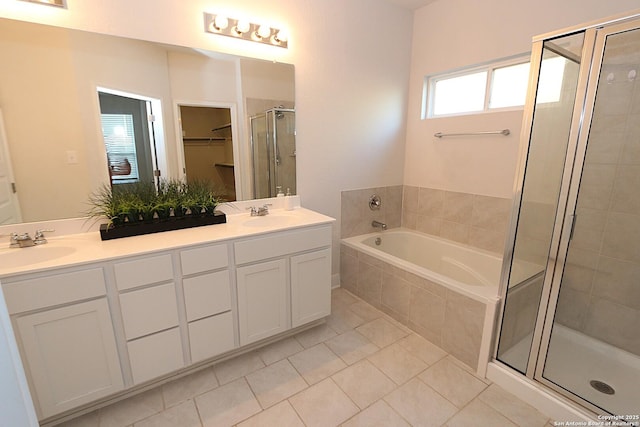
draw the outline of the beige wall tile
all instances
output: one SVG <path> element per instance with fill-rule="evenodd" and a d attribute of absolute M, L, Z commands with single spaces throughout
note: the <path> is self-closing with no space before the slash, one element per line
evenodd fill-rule
<path fill-rule="evenodd" d="M 504 231 L 500 229 L 483 229 L 475 227 L 470 227 L 469 231 L 468 244 L 474 247 L 497 253 L 502 255 L 504 251 L 506 235 Z"/>
<path fill-rule="evenodd" d="M 597 298 L 592 300 L 589 309 L 589 314 L 586 319 L 585 331 L 588 335 L 634 354 L 640 356 L 640 340 L 638 340 L 638 324 L 640 324 L 640 312 L 636 310 L 602 299 Z"/>
<path fill-rule="evenodd" d="M 613 192 L 611 196 L 611 205 L 610 209 L 615 212 L 640 213 L 640 191 L 637 190 L 640 188 L 640 165 L 618 165 L 617 172 L 613 188 Z"/>
<path fill-rule="evenodd" d="M 474 196 L 467 193 L 463 193 L 446 191 L 444 195 L 444 201 L 442 215 L 443 220 L 454 222 L 460 224 L 469 224 L 471 223 L 473 208 Z"/>
<path fill-rule="evenodd" d="M 602 248 L 602 255 L 613 258 L 640 263 L 640 216 L 624 213 L 619 213 L 611 212 L 608 217 Z"/>
<path fill-rule="evenodd" d="M 442 332 L 443 326 L 445 319 L 445 299 L 425 290 L 413 287 L 412 292 L 409 316 L 409 321 L 428 331 L 430 336 L 435 336 L 440 337 Z M 431 339 L 428 335 L 427 339 Z"/>
<path fill-rule="evenodd" d="M 416 224 L 413 228 L 420 232 L 437 236 L 439 236 L 441 232 L 442 224 L 442 219 L 440 218 L 428 216 L 426 215 L 418 214 L 416 220 Z"/>
<path fill-rule="evenodd" d="M 640 310 L 640 287 L 637 282 L 640 277 L 640 264 L 631 262 L 618 260 L 601 256 L 598 263 L 598 269 L 595 275 L 594 280 L 593 295 L 604 298 L 636 310 Z"/>
<path fill-rule="evenodd" d="M 462 224 L 445 220 L 442 220 L 441 227 L 440 236 L 446 239 L 452 240 L 461 243 L 465 244 L 469 242 L 469 225 Z"/>
<path fill-rule="evenodd" d="M 584 331 L 584 323 L 587 315 L 590 299 L 589 294 L 571 289 L 567 287 L 562 287 L 560 293 L 556 310 L 556 316 L 554 320 L 563 325 L 579 331 Z"/>
<path fill-rule="evenodd" d="M 485 305 L 469 298 L 451 291 L 447 291 L 445 317 L 442 332 L 442 347 L 452 355 L 474 369 L 477 368 L 485 311 Z"/>
<path fill-rule="evenodd" d="M 473 207 L 471 221 L 471 225 L 475 227 L 486 229 L 506 230 L 508 226 L 512 208 L 512 203 L 510 199 L 478 195 L 473 195 Z"/>
<path fill-rule="evenodd" d="M 419 188 L 418 193 L 418 212 L 419 214 L 435 218 L 442 218 L 444 212 L 445 198 L 445 192 L 446 191 L 428 188 Z"/>
<path fill-rule="evenodd" d="M 403 188 L 403 210 L 408 212 L 415 213 L 419 212 L 418 206 L 419 188 L 414 186 L 407 186 L 406 184 Z"/>
<path fill-rule="evenodd" d="M 406 281 L 399 277 L 389 273 L 383 273 L 382 292 L 382 303 L 403 316 L 408 317 L 411 297 L 411 285 Z"/>

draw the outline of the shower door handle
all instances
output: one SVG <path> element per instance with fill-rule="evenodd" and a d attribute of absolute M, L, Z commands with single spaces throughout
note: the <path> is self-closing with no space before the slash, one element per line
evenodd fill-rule
<path fill-rule="evenodd" d="M 572 215 L 571 216 L 571 226 L 569 240 L 570 241 L 572 240 L 574 235 L 577 216 L 578 215 L 574 214 Z"/>

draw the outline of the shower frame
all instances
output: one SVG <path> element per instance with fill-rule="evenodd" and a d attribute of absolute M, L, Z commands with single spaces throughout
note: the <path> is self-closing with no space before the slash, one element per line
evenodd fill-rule
<path fill-rule="evenodd" d="M 517 375 L 521 375 L 557 393 L 562 401 L 575 403 L 595 414 L 607 414 L 604 410 L 546 378 L 543 375 L 564 268 L 575 221 L 575 211 L 595 103 L 607 36 L 625 31 L 640 29 L 640 10 L 607 19 L 544 34 L 533 38 L 529 82 L 526 103 L 524 107 L 518 170 L 515 181 L 512 214 L 505 247 L 500 283 L 501 304 L 496 323 L 492 362 Z M 529 356 L 524 374 L 517 369 L 498 359 L 498 346 L 504 321 L 505 303 L 508 290 L 523 197 L 523 189 L 529 150 L 532 138 L 538 81 L 545 42 L 580 33 L 584 33 L 580 66 L 562 178 L 542 289 L 542 293 L 538 307 Z"/>
<path fill-rule="evenodd" d="M 256 163 L 256 143 L 253 128 L 254 120 L 262 119 L 263 117 L 267 126 L 265 133 L 268 169 L 267 181 L 270 194 L 266 197 L 275 197 L 276 193 L 278 169 L 279 164 L 278 133 L 277 127 L 278 113 L 291 113 L 295 114 L 295 109 L 275 107 L 253 116 L 249 118 L 251 153 L 253 182 L 253 194 L 254 198 L 258 198 L 258 189 L 259 185 L 258 166 Z M 269 122 L 269 112 L 272 116 L 270 124 Z"/>

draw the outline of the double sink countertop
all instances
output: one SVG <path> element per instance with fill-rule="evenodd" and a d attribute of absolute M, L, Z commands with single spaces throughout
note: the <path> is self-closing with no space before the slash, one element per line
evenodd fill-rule
<path fill-rule="evenodd" d="M 228 214 L 226 223 L 104 241 L 102 241 L 98 231 L 47 237 L 48 243 L 41 245 L 19 249 L 9 248 L 8 239 L 5 247 L 0 247 L 0 278 L 19 274 L 40 272 L 55 268 L 61 268 L 157 252 L 161 250 L 169 250 L 254 236 L 279 231 L 332 223 L 335 219 L 298 206 L 295 210 L 273 209 L 265 216 L 251 216 L 247 213 Z"/>

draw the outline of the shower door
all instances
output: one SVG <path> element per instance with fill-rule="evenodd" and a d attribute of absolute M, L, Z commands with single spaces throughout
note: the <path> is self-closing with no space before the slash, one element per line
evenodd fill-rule
<path fill-rule="evenodd" d="M 275 108 L 266 111 L 259 115 L 250 118 L 253 167 L 254 198 L 264 198 L 275 197 L 279 189 L 285 192 L 289 190 L 293 196 L 297 194 L 296 183 L 296 156 L 295 133 L 295 110 L 291 109 Z"/>
<path fill-rule="evenodd" d="M 636 417 L 640 414 L 640 292 L 640 83 L 636 77 L 640 69 L 640 25 L 637 21 L 593 30 L 595 37 L 592 66 L 586 87 L 585 107 L 581 117 L 583 122 L 577 141 L 572 171 L 568 171 L 566 209 L 558 214 L 556 223 L 563 226 L 557 233 L 559 240 L 556 267 L 549 285 L 550 295 L 535 374 L 536 379 L 598 413 L 605 411 L 616 415 Z"/>

